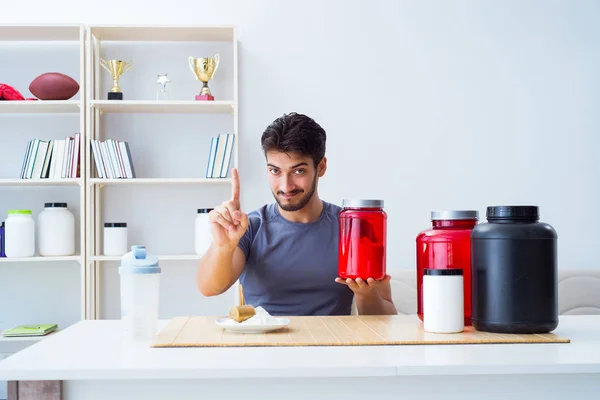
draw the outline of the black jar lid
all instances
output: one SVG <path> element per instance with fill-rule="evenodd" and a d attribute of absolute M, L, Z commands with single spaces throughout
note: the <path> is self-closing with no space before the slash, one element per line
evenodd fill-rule
<path fill-rule="evenodd" d="M 108 223 L 104 223 L 104 227 L 127 227 L 127 223 L 123 222 L 106 222 Z"/>
<path fill-rule="evenodd" d="M 463 270 L 459 268 L 453 268 L 449 269 L 424 269 L 424 275 L 446 276 L 452 276 L 463 275 Z"/>
<path fill-rule="evenodd" d="M 539 210 L 538 206 L 522 205 L 520 206 L 491 206 L 487 207 L 486 214 L 488 221 L 507 220 L 524 220 L 535 221 L 539 220 Z"/>
<path fill-rule="evenodd" d="M 67 207 L 67 203 L 65 202 L 47 202 L 49 203 L 45 203 L 45 208 L 65 208 Z"/>
<path fill-rule="evenodd" d="M 201 208 L 197 210 L 198 215 L 199 214 L 203 214 L 208 213 L 214 209 L 212 208 Z"/>

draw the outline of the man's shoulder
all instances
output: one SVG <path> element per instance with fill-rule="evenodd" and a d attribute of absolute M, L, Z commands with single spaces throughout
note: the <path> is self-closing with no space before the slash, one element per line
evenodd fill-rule
<path fill-rule="evenodd" d="M 329 213 L 329 214 L 337 217 L 342 210 L 342 207 L 333 203 L 327 202 L 328 201 L 323 201 L 324 208 L 324 212 Z"/>

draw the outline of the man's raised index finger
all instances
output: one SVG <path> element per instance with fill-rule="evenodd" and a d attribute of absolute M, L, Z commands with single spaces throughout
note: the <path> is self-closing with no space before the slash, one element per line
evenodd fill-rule
<path fill-rule="evenodd" d="M 239 201 L 240 193 L 240 185 L 238 173 L 237 168 L 233 168 L 232 171 L 232 199 L 238 201 Z"/>

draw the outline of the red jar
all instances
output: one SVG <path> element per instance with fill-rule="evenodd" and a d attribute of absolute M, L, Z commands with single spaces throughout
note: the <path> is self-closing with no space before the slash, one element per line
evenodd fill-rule
<path fill-rule="evenodd" d="M 471 232 L 478 221 L 478 211 L 470 210 L 463 210 L 459 211 L 440 211 L 431 213 L 432 228 L 421 232 L 416 239 L 417 287 L 417 311 L 419 318 L 423 320 L 423 302 L 422 286 L 424 269 L 462 269 L 464 282 L 464 319 L 466 327 L 471 325 L 471 262 L 470 239 Z"/>
<path fill-rule="evenodd" d="M 386 247 L 387 225 L 387 215 L 383 208 L 383 200 L 345 200 L 343 202 L 343 208 L 339 215 L 338 248 L 338 276 L 344 279 L 349 278 L 353 279 L 360 278 L 365 279 L 372 278 L 376 280 L 383 279 L 386 275 Z"/>

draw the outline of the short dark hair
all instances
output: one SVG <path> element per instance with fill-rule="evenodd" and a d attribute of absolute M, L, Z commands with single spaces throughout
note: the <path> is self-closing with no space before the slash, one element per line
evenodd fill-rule
<path fill-rule="evenodd" d="M 266 129 L 262 135 L 261 140 L 262 148 L 265 155 L 269 151 L 274 150 L 284 152 L 295 152 L 313 158 L 315 168 L 325 155 L 326 145 L 326 132 L 320 125 L 311 118 L 303 114 L 293 112 L 284 115 L 274 120 Z"/>

